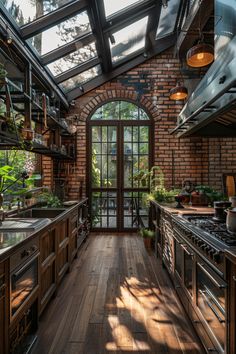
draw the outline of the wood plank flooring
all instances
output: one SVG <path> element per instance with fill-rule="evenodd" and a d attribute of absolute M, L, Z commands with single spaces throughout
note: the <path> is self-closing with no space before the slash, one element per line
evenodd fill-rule
<path fill-rule="evenodd" d="M 179 306 L 168 278 L 161 266 L 161 262 L 152 255 L 148 255 L 140 238 L 135 235 L 91 235 L 80 251 L 78 257 L 74 262 L 71 271 L 64 279 L 55 298 L 51 301 L 42 316 L 39 323 L 38 339 L 32 354 L 71 354 L 136 353 L 151 353 L 155 354 L 171 353 L 175 354 L 184 353 L 204 353 L 183 311 Z"/>

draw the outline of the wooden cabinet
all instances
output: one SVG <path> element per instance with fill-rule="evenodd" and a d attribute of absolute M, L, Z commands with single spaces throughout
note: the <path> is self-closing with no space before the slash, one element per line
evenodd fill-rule
<path fill-rule="evenodd" d="M 60 283 L 64 275 L 69 268 L 70 261 L 69 256 L 69 218 L 66 218 L 59 222 L 56 227 L 57 250 L 57 268 L 56 266 L 57 272 L 57 283 Z"/>
<path fill-rule="evenodd" d="M 7 261 L 5 262 L 0 263 L 0 354 L 7 353 L 8 353 L 8 321 L 9 317 L 8 304 L 8 288 L 9 290 L 8 281 L 8 265 Z"/>
<path fill-rule="evenodd" d="M 227 305 L 228 321 L 229 326 L 228 327 L 228 353 L 236 353 L 236 255 L 233 254 L 229 252 L 226 252 L 226 268 L 228 287 Z"/>
<path fill-rule="evenodd" d="M 56 289 L 56 228 L 54 227 L 42 233 L 40 237 L 40 297 L 39 312 L 41 313 L 48 302 L 52 296 Z"/>
<path fill-rule="evenodd" d="M 162 217 L 160 221 L 160 225 L 162 238 L 162 251 L 163 263 L 165 264 L 166 268 L 170 274 L 173 274 L 174 270 L 174 238 L 173 233 L 172 216 L 167 213 L 163 211 L 162 213 Z"/>
<path fill-rule="evenodd" d="M 69 243 L 70 253 L 70 263 L 76 257 L 78 249 L 78 209 L 76 209 L 72 214 L 70 217 L 69 226 L 69 235 L 70 239 Z"/>

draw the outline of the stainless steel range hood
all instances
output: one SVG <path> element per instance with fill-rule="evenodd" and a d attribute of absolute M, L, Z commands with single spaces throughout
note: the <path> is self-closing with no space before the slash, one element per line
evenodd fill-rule
<path fill-rule="evenodd" d="M 231 135 L 236 136 L 236 115 L 235 122 L 230 118 L 224 118 L 224 113 L 236 108 L 236 5 L 235 1 L 225 0 L 216 0 L 215 5 L 215 61 L 211 66 L 204 77 L 190 97 L 188 101 L 185 105 L 178 118 L 178 126 L 171 132 L 181 136 L 198 135 L 210 135 L 214 135 L 214 129 L 215 133 L 227 136 Z M 217 129 L 218 125 L 222 125 L 222 129 Z M 233 130 L 229 126 L 233 123 Z"/>

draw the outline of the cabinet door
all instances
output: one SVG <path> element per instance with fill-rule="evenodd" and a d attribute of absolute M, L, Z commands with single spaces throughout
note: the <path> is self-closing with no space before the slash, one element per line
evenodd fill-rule
<path fill-rule="evenodd" d="M 51 298 L 53 294 L 56 289 L 56 229 L 54 228 L 45 232 L 40 236 L 40 314 L 43 309 Z"/>
<path fill-rule="evenodd" d="M 60 282 L 62 278 L 68 269 L 69 267 L 69 227 L 68 229 L 69 223 L 69 219 L 65 219 L 67 220 L 62 220 L 57 226 L 57 232 L 56 230 L 57 236 L 58 247 L 57 260 L 57 281 Z"/>
<path fill-rule="evenodd" d="M 235 353 L 236 351 L 236 263 L 234 263 L 227 259 L 226 265 L 227 273 L 227 280 L 229 285 L 228 288 L 229 289 L 228 294 L 228 299 L 227 309 L 229 326 L 228 341 L 227 341 L 229 346 L 228 351 L 228 353 Z"/>
<path fill-rule="evenodd" d="M 70 261 L 72 261 L 76 255 L 77 254 L 78 246 L 78 240 L 77 242 L 78 234 L 78 211 L 76 210 L 72 215 L 70 218 L 69 228 L 70 230 L 70 236 L 69 234 L 70 239 L 69 244 L 70 242 Z"/>
<path fill-rule="evenodd" d="M 7 287 L 6 268 L 6 264 L 4 263 L 0 263 L 0 353 L 8 353 L 7 344 L 8 319 L 8 315 L 9 317 L 7 302 Z"/>

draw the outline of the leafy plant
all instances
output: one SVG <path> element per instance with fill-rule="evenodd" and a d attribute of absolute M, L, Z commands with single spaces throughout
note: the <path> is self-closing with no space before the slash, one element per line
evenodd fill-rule
<path fill-rule="evenodd" d="M 8 184 L 9 186 L 16 181 L 16 178 L 13 176 L 12 171 L 13 173 L 13 169 L 11 166 L 7 165 L 0 167 L 0 193 L 2 193 L 6 190 L 8 189 Z"/>
<path fill-rule="evenodd" d="M 155 236 L 155 232 L 152 230 L 148 228 L 141 228 L 139 231 L 139 235 L 144 238 L 153 238 Z"/>
<path fill-rule="evenodd" d="M 5 78 L 7 76 L 7 72 L 3 64 L 1 62 L 0 65 L 0 80 Z"/>
<path fill-rule="evenodd" d="M 213 204 L 214 201 L 227 200 L 228 198 L 221 193 L 217 191 L 211 187 L 207 185 L 199 185 L 195 187 L 195 189 L 196 191 L 205 195 L 208 197 L 209 203 Z"/>
<path fill-rule="evenodd" d="M 39 202 L 45 203 L 47 207 L 52 207 L 56 208 L 62 206 L 62 203 L 60 199 L 55 195 L 51 192 L 44 192 L 40 195 L 39 199 Z"/>

